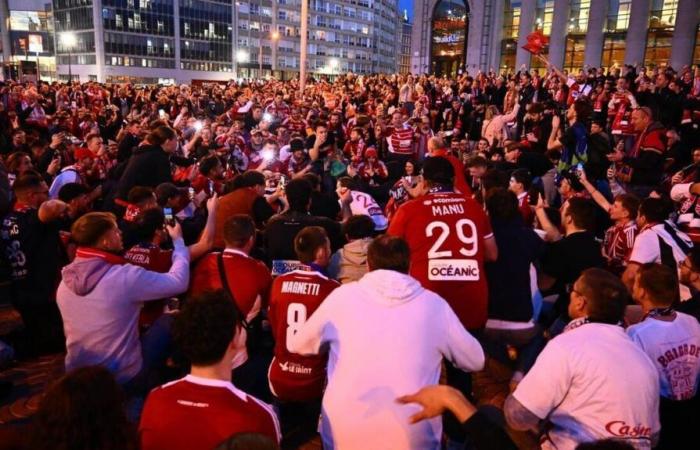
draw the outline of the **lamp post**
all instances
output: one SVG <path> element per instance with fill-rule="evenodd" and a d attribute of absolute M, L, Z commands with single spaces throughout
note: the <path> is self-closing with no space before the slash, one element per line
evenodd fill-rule
<path fill-rule="evenodd" d="M 240 78 L 240 64 L 245 63 L 243 62 L 248 62 L 249 58 L 249 53 L 242 49 L 239 49 L 236 53 L 237 71 L 236 75 Z"/>
<path fill-rule="evenodd" d="M 309 4 L 308 0 L 301 0 L 301 23 L 300 62 L 300 93 L 303 100 L 306 80 L 306 69 L 308 33 L 308 10 Z"/>
<path fill-rule="evenodd" d="M 77 40 L 75 34 L 71 32 L 65 32 L 61 34 L 61 43 L 66 49 L 68 53 L 69 77 L 69 84 L 72 83 L 72 61 L 71 63 L 72 55 L 71 50 L 75 45 Z"/>

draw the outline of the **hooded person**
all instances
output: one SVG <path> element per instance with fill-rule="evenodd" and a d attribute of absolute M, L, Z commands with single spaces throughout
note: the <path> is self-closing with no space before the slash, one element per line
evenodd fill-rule
<path fill-rule="evenodd" d="M 58 288 L 56 296 L 64 327 L 67 353 L 65 359 L 66 370 L 93 365 L 103 366 L 112 372 L 118 382 L 134 392 L 143 393 L 149 387 L 147 381 L 153 368 L 165 361 L 171 316 L 165 315 L 139 339 L 138 328 L 138 318 L 143 302 L 173 296 L 186 291 L 189 280 L 189 253 L 184 243 L 179 225 L 166 228 L 173 242 L 172 265 L 167 273 L 152 272 L 128 263 L 120 255 L 123 249 L 122 238 L 114 215 L 110 213 L 95 212 L 86 214 L 77 220 L 71 228 L 72 239 L 78 244 L 75 260 L 62 270 L 62 280 Z"/>
<path fill-rule="evenodd" d="M 413 406 L 404 406 L 395 401 L 401 395 L 438 382 L 443 357 L 465 371 L 475 371 L 483 369 L 484 353 L 478 342 L 465 329 L 446 301 L 436 294 L 421 287 L 420 283 L 409 275 L 410 251 L 405 241 L 397 237 L 385 235 L 375 239 L 368 247 L 368 273 L 358 281 L 346 284 L 334 290 L 286 343 L 291 352 L 303 355 L 313 355 L 328 349 L 328 383 L 324 394 L 321 433 L 324 448 L 406 448 L 439 449 L 442 436 L 442 423 L 440 417 L 411 426 L 409 419 L 418 410 Z M 435 322 L 443 325 L 436 328 Z"/>
<path fill-rule="evenodd" d="M 343 224 L 343 233 L 348 242 L 344 247 L 335 252 L 332 257 L 328 269 L 328 273 L 330 277 L 338 280 L 342 285 L 353 281 L 357 281 L 368 272 L 367 263 L 367 252 L 373 236 L 375 235 L 375 225 L 373 220 L 369 216 L 363 215 L 353 215 Z"/>

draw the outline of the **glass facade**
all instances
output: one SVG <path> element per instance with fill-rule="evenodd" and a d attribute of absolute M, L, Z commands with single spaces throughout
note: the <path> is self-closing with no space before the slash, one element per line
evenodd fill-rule
<path fill-rule="evenodd" d="M 501 44 L 501 52 L 500 67 L 503 69 L 510 68 L 514 68 L 516 55 L 517 43 L 519 32 L 521 8 L 522 4 L 522 0 L 505 0 L 504 5 L 503 38 Z"/>
<path fill-rule="evenodd" d="M 606 34 L 603 46 L 601 67 L 606 68 L 623 65 L 626 49 L 625 34 Z"/>
<path fill-rule="evenodd" d="M 644 66 L 664 66 L 668 64 L 671 54 L 671 43 L 674 31 L 678 1 L 676 0 L 652 0 L 651 10 L 649 18 L 649 30 L 647 34 L 647 43 L 644 58 Z"/>
<path fill-rule="evenodd" d="M 436 4 L 432 21 L 431 58 L 432 72 L 439 76 L 444 75 L 456 75 L 464 63 L 466 51 L 467 35 L 468 24 L 466 3 L 460 0 L 441 0 Z"/>
<path fill-rule="evenodd" d="M 569 21 L 567 25 L 567 33 L 564 60 L 563 68 L 571 72 L 576 71 L 583 66 L 585 50 L 585 35 L 587 31 L 590 9 L 590 0 L 571 0 L 570 7 Z"/>
<path fill-rule="evenodd" d="M 198 70 L 228 72 L 233 72 L 232 51 L 233 36 L 231 0 L 219 0 L 215 1 L 203 0 L 181 0 L 179 8 L 180 18 L 180 36 L 181 68 L 188 70 Z"/>
<path fill-rule="evenodd" d="M 537 0 L 536 7 L 535 29 L 541 31 L 545 36 L 549 36 L 551 34 L 551 30 L 553 18 L 554 6 L 554 0 Z M 541 60 L 535 58 L 531 58 L 530 67 L 536 69 L 544 69 L 545 67 Z M 542 53 L 546 56 L 548 53 L 548 47 L 545 47 Z"/>
<path fill-rule="evenodd" d="M 601 62 L 602 67 L 607 68 L 624 64 L 624 57 L 626 49 L 626 34 L 629 22 L 632 0 L 609 0 L 607 20 L 604 29 L 604 39 Z"/>

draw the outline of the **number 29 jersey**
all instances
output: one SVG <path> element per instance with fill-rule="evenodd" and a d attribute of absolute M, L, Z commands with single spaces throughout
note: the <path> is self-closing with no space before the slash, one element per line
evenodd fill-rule
<path fill-rule="evenodd" d="M 461 194 L 453 192 L 434 192 L 402 204 L 390 224 L 388 234 L 401 237 L 408 242 L 411 253 L 410 275 L 420 281 L 423 287 L 437 293 L 447 301 L 466 329 L 477 329 L 483 327 L 487 321 L 488 288 L 484 266 L 484 240 L 493 236 L 489 219 L 481 207 L 476 201 Z"/>
<path fill-rule="evenodd" d="M 294 270 L 276 278 L 273 283 L 270 295 L 269 318 L 275 342 L 274 356 L 268 373 L 270 388 L 274 395 L 282 401 L 301 402 L 317 399 L 321 397 L 325 383 L 327 355 L 304 356 L 290 352 L 287 348 L 287 340 L 296 333 L 330 293 L 340 285 L 337 281 L 327 278 L 317 271 L 307 270 Z"/>

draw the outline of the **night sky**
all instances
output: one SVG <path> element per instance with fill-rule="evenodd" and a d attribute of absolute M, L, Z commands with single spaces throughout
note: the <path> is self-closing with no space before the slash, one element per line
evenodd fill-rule
<path fill-rule="evenodd" d="M 412 22 L 413 16 L 413 0 L 399 0 L 399 10 L 401 16 L 403 15 L 403 11 L 404 9 L 408 11 L 409 20 Z"/>

